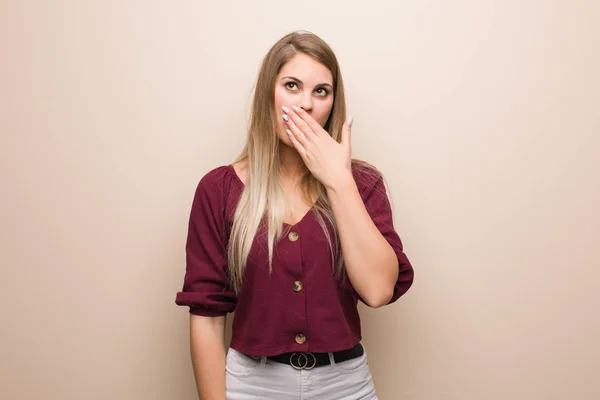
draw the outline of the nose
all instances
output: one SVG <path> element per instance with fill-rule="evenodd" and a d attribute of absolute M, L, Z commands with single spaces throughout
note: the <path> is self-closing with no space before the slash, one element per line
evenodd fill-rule
<path fill-rule="evenodd" d="M 313 93 L 304 93 L 299 105 L 301 108 L 308 112 L 312 110 L 313 103 L 312 94 Z"/>

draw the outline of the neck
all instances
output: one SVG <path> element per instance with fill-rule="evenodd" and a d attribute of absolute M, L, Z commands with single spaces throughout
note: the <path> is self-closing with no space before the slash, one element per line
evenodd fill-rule
<path fill-rule="evenodd" d="M 306 170 L 306 166 L 299 153 L 295 149 L 288 146 L 284 144 L 281 144 L 279 149 L 280 161 L 280 165 L 281 173 L 284 177 L 294 179 L 299 179 Z"/>

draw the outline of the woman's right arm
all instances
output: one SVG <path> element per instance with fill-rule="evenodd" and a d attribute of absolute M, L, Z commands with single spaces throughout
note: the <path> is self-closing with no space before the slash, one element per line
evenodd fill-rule
<path fill-rule="evenodd" d="M 190 345 L 193 369 L 198 393 L 200 400 L 226 400 L 225 383 L 225 316 L 207 317 L 190 314 Z"/>
<path fill-rule="evenodd" d="M 229 192 L 230 170 L 224 166 L 212 170 L 201 179 L 196 189 L 190 214 L 186 248 L 186 270 L 182 290 L 176 295 L 176 304 L 182 306 L 190 306 L 190 347 L 193 370 L 200 400 L 225 400 L 225 326 L 226 314 L 234 312 L 237 301 L 237 296 L 229 284 L 227 256 L 227 243 L 226 197 Z"/>

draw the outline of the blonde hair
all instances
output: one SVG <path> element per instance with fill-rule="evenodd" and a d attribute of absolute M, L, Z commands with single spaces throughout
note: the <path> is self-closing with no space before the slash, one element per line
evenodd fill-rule
<path fill-rule="evenodd" d="M 235 212 L 227 252 L 230 283 L 235 292 L 239 294 L 243 281 L 243 275 L 249 253 L 261 224 L 265 221 L 268 248 L 269 272 L 272 273 L 272 262 L 274 243 L 282 237 L 286 204 L 280 182 L 280 163 L 279 152 L 280 140 L 276 130 L 274 103 L 275 80 L 282 67 L 298 53 L 306 54 L 325 66 L 332 73 L 334 102 L 329 118 L 323 128 L 337 141 L 340 142 L 342 128 L 346 118 L 346 108 L 343 82 L 337 59 L 329 45 L 317 36 L 309 32 L 302 31 L 288 34 L 275 43 L 263 59 L 256 83 L 246 144 L 234 163 L 246 161 L 248 170 L 248 177 Z M 325 188 L 307 169 L 302 177 L 300 185 L 305 197 L 317 200 L 310 212 L 314 213 L 324 232 L 330 248 L 332 266 L 337 276 L 341 278 L 344 274 L 339 239 L 332 211 Z M 332 225 L 334 234 L 332 238 L 326 226 L 325 219 Z M 353 160 L 354 164 L 369 165 L 361 161 Z"/>

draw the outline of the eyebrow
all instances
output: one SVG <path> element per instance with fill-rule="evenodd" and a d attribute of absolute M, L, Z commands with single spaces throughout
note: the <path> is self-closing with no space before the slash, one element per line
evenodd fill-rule
<path fill-rule="evenodd" d="M 289 79 L 297 82 L 302 84 L 303 82 L 297 78 L 292 76 L 285 76 L 287 77 L 282 77 L 281 80 Z M 315 86 L 318 87 L 322 87 L 326 86 L 331 88 L 332 90 L 333 88 L 333 86 L 331 84 L 327 83 L 321 83 Z"/>

